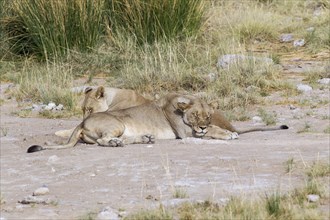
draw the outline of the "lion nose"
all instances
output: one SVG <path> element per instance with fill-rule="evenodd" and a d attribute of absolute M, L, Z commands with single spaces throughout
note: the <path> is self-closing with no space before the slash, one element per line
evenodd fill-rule
<path fill-rule="evenodd" d="M 207 127 L 208 126 L 200 126 L 200 129 L 205 130 Z"/>

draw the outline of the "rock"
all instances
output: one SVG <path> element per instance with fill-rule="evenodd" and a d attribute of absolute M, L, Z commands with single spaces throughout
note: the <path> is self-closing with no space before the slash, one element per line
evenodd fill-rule
<path fill-rule="evenodd" d="M 258 57 L 248 56 L 237 54 L 227 54 L 229 55 L 224 55 L 218 59 L 217 66 L 219 68 L 228 69 L 230 66 L 231 65 L 236 63 L 237 64 L 241 63 L 243 61 L 250 60 L 254 60 L 259 62 L 263 62 L 269 65 L 273 65 L 274 63 L 272 59 L 270 58 L 262 57 Z"/>
<path fill-rule="evenodd" d="M 314 32 L 315 30 L 315 28 L 314 27 L 310 27 L 305 30 L 308 32 Z"/>
<path fill-rule="evenodd" d="M 308 202 L 313 202 L 314 203 L 319 201 L 320 197 L 319 195 L 314 194 L 311 194 L 307 195 L 307 198 Z"/>
<path fill-rule="evenodd" d="M 60 104 L 54 108 L 56 109 L 54 110 L 60 111 L 64 109 L 64 106 L 61 104 Z"/>
<path fill-rule="evenodd" d="M 330 78 L 323 78 L 319 80 L 318 79 L 318 83 L 327 85 L 330 84 Z"/>
<path fill-rule="evenodd" d="M 51 102 L 43 109 L 47 110 L 51 110 L 55 108 L 56 106 L 56 104 L 52 102 Z"/>
<path fill-rule="evenodd" d="M 253 118 L 252 116 L 252 121 L 255 123 L 262 123 L 263 121 L 261 117 L 259 116 L 254 116 Z"/>
<path fill-rule="evenodd" d="M 294 40 L 293 35 L 294 34 L 282 34 L 280 37 L 280 42 L 292 42 Z"/>
<path fill-rule="evenodd" d="M 96 219 L 99 220 L 115 220 L 119 219 L 119 216 L 117 211 L 109 207 L 104 208 L 97 216 Z"/>
<path fill-rule="evenodd" d="M 294 110 L 298 108 L 297 107 L 293 105 L 290 104 L 289 107 L 290 110 Z"/>
<path fill-rule="evenodd" d="M 53 155 L 48 158 L 48 163 L 53 163 L 59 160 L 59 157 L 55 155 Z"/>
<path fill-rule="evenodd" d="M 49 193 L 49 191 L 48 187 L 44 186 L 42 187 L 41 187 L 37 189 L 33 192 L 33 196 L 37 196 L 44 195 Z"/>
<path fill-rule="evenodd" d="M 305 40 L 303 39 L 297 39 L 299 40 L 295 40 L 293 43 L 293 46 L 296 47 L 301 47 L 305 45 Z"/>
<path fill-rule="evenodd" d="M 311 86 L 304 84 L 298 84 L 297 86 L 297 90 L 301 91 L 302 92 L 309 92 L 313 90 Z"/>
<path fill-rule="evenodd" d="M 51 204 L 58 203 L 56 202 L 58 201 L 45 198 L 42 198 L 34 196 L 28 196 L 26 197 L 22 200 L 18 201 L 18 203 L 25 204 Z"/>

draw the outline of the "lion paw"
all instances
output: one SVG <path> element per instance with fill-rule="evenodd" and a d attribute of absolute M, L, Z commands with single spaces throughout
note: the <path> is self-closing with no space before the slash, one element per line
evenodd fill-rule
<path fill-rule="evenodd" d="M 155 137 L 154 135 L 146 134 L 148 135 L 144 135 L 141 137 L 143 145 L 144 144 L 151 144 L 155 143 Z"/>
<path fill-rule="evenodd" d="M 109 146 L 112 147 L 124 147 L 124 144 L 121 139 L 116 138 L 112 138 L 108 143 Z"/>

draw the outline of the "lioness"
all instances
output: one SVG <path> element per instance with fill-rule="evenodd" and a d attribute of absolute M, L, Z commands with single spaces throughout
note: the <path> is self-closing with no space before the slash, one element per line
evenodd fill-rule
<path fill-rule="evenodd" d="M 128 107 L 140 105 L 150 101 L 132 90 L 124 90 L 113 88 L 104 88 L 102 85 L 97 88 L 87 88 L 85 91 L 85 97 L 84 101 L 82 105 L 82 109 L 84 114 L 84 119 L 91 113 L 96 112 L 109 111 L 127 108 Z M 226 118 L 220 110 L 216 109 L 212 115 L 211 120 L 211 125 L 216 125 L 217 127 L 241 134 L 249 132 L 260 131 L 267 131 L 285 129 L 289 128 L 285 125 L 272 127 L 259 127 L 248 129 L 236 129 Z M 66 132 L 66 137 L 69 137 L 72 133 L 74 129 L 71 129 Z M 65 135 L 58 135 L 64 137 Z"/>
<path fill-rule="evenodd" d="M 85 95 L 83 103 L 82 102 L 83 119 L 87 118 L 90 114 L 96 112 L 113 111 L 132 107 L 144 104 L 150 101 L 139 94 L 136 91 L 127 89 L 120 89 L 116 88 L 99 86 L 98 88 L 88 87 L 84 90 L 84 95 Z M 75 128 L 66 130 L 62 130 L 55 132 L 55 135 L 62 137 L 70 137 L 73 132 Z"/>
<path fill-rule="evenodd" d="M 212 116 L 214 112 L 214 107 L 209 105 L 202 100 L 192 96 L 171 93 L 165 96 L 156 102 L 151 100 L 144 104 L 126 109 L 115 111 L 100 112 L 91 114 L 76 127 L 67 144 L 62 145 L 42 147 L 38 145 L 33 145 L 28 149 L 28 153 L 30 153 L 46 149 L 58 149 L 69 148 L 75 146 L 79 140 L 92 144 L 96 143 L 102 146 L 106 146 L 117 147 L 132 143 L 153 143 L 155 139 L 169 139 L 191 137 L 203 137 L 219 139 L 234 139 L 238 137 L 237 133 L 222 129 L 214 125 L 210 125 Z"/>

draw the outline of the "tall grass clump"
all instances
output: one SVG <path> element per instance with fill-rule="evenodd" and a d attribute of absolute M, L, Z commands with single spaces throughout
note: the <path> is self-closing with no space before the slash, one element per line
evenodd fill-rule
<path fill-rule="evenodd" d="M 5 0 L 6 4 L 5 12 L 2 18 L 2 24 L 7 37 L 10 49 L 13 53 L 23 55 L 32 54 L 37 56 L 42 59 L 54 58 L 63 56 L 68 54 L 71 49 L 86 51 L 93 47 L 98 42 L 99 38 L 102 33 L 103 17 L 103 10 L 104 0 L 60 0 L 56 1 L 42 0 Z"/>
<path fill-rule="evenodd" d="M 112 0 L 107 3 L 106 8 L 109 20 L 110 30 L 116 33 L 125 32 L 127 35 L 134 36 L 136 40 L 139 44 L 152 43 L 158 40 L 169 40 L 181 38 L 192 35 L 198 31 L 201 25 L 204 11 L 203 2 L 202 0 L 133 0 L 135 1 L 127 0 Z"/>

